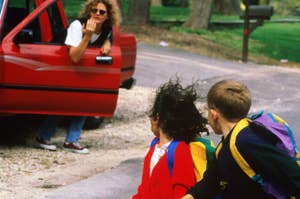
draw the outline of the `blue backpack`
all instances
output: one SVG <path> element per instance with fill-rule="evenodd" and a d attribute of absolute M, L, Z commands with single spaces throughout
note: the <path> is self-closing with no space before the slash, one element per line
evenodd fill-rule
<path fill-rule="evenodd" d="M 196 139 L 189 143 L 189 147 L 191 152 L 192 157 L 194 166 L 194 170 L 197 182 L 201 180 L 205 171 L 213 158 L 214 157 L 215 149 L 214 145 L 211 140 L 206 139 L 201 137 L 197 137 Z M 172 172 L 174 164 L 174 154 L 177 147 L 180 141 L 173 140 L 168 147 L 167 152 L 167 162 L 169 171 L 171 176 L 172 176 Z M 155 137 L 152 141 L 150 145 L 150 147 L 152 147 L 157 143 L 159 142 L 159 138 Z"/>
<path fill-rule="evenodd" d="M 277 115 L 272 113 L 265 113 L 262 111 L 247 118 L 245 118 L 238 122 L 236 126 L 232 132 L 229 143 L 231 152 L 235 160 L 244 173 L 248 176 L 254 181 L 260 184 L 265 192 L 271 194 L 277 198 L 280 199 L 285 197 L 284 193 L 281 193 L 281 191 L 274 188 L 270 183 L 266 182 L 262 179 L 261 175 L 255 172 L 246 161 L 239 152 L 235 144 L 236 137 L 243 129 L 249 126 L 251 122 L 259 126 L 261 126 L 268 130 L 265 132 L 271 133 L 277 137 L 280 141 L 275 146 L 285 151 L 289 156 L 293 157 L 300 167 L 300 154 L 298 149 L 296 143 L 293 133 L 286 121 L 285 121 Z M 217 147 L 216 152 L 216 156 L 218 159 L 218 154 L 222 147 L 221 143 Z"/>

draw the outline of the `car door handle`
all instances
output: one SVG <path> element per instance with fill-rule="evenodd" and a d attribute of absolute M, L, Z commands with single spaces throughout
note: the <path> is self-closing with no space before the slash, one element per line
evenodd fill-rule
<path fill-rule="evenodd" d="M 113 58 L 110 56 L 96 56 L 96 64 L 102 64 L 111 65 L 113 62 Z"/>

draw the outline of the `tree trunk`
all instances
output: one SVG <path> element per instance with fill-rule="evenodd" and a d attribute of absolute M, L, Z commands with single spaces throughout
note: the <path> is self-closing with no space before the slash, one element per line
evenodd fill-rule
<path fill-rule="evenodd" d="M 161 5 L 161 0 L 151 0 L 151 5 L 156 6 L 161 6 L 162 4 Z"/>
<path fill-rule="evenodd" d="M 184 26 L 193 29 L 208 29 L 211 13 L 212 1 L 214 0 L 208 0 L 202 1 L 196 0 L 192 0 L 191 9 L 190 15 L 189 16 L 187 20 L 184 24 Z"/>
<path fill-rule="evenodd" d="M 145 24 L 149 22 L 150 16 L 150 6 L 151 0 L 128 0 L 128 15 L 126 20 L 128 23 L 137 24 Z"/>
<path fill-rule="evenodd" d="M 240 0 L 214 0 L 214 6 L 215 4 L 214 11 L 215 13 L 222 14 L 226 14 L 239 15 L 240 13 Z"/>
<path fill-rule="evenodd" d="M 120 13 L 121 20 L 122 22 L 122 18 L 123 20 L 125 16 L 124 15 L 125 11 L 124 13 L 123 0 L 117 0 Z"/>

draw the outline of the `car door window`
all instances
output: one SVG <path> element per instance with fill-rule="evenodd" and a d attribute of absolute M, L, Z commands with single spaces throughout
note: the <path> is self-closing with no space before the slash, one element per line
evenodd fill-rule
<path fill-rule="evenodd" d="M 2 9 L 3 4 L 3 0 L 0 0 L 0 19 L 2 16 L 3 9 L 2 11 L 3 7 Z"/>
<path fill-rule="evenodd" d="M 41 33 L 41 27 L 39 22 L 39 18 L 38 17 L 33 20 L 24 28 L 17 34 L 14 40 L 17 43 L 35 43 L 42 42 Z"/>
<path fill-rule="evenodd" d="M 64 43 L 67 31 L 64 27 L 64 26 L 62 22 L 61 14 L 59 13 L 59 9 L 56 3 L 54 3 L 50 6 L 46 8 L 48 9 L 45 10 L 38 16 L 33 20 L 22 30 L 17 35 L 15 39 L 16 44 L 17 43 L 36 43 L 34 44 L 43 43 L 49 43 L 62 44 Z M 43 27 L 50 27 L 50 29 L 43 29 Z M 49 23 L 49 25 L 41 24 L 41 22 L 44 23 Z"/>
<path fill-rule="evenodd" d="M 16 0 L 10 0 L 8 4 L 8 9 L 7 7 L 6 15 L 4 20 L 2 32 L 1 37 L 1 39 L 5 37 L 8 33 L 26 17 L 35 7 L 34 1 L 22 0 L 24 1 Z M 23 30 L 26 32 L 29 30 Z M 21 35 L 25 33 L 23 32 L 22 32 Z"/>
<path fill-rule="evenodd" d="M 62 21 L 61 15 L 58 8 L 57 4 L 54 4 L 47 9 L 47 10 L 49 18 L 51 19 L 50 22 L 52 32 L 52 36 L 51 43 L 65 44 L 64 43 L 66 37 L 67 31 L 67 30 L 64 26 Z"/>

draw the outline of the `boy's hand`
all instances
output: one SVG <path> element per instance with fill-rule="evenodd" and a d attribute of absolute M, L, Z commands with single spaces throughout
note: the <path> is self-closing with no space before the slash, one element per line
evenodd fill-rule
<path fill-rule="evenodd" d="M 188 194 L 184 196 L 180 199 L 194 199 L 194 197 L 192 195 Z"/>

